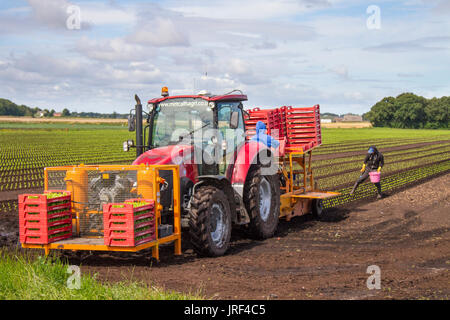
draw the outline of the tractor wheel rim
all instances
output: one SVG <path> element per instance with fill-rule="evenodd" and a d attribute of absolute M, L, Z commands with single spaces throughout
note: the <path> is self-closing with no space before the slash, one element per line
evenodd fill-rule
<path fill-rule="evenodd" d="M 269 217 L 270 213 L 272 198 L 271 192 L 271 188 L 270 184 L 264 176 L 261 180 L 259 188 L 260 198 L 259 205 L 260 216 L 263 221 L 267 221 Z"/>
<path fill-rule="evenodd" d="M 211 208 L 211 222 L 210 227 L 211 233 L 210 231 L 212 241 L 214 242 L 217 247 L 221 247 L 225 241 L 225 239 L 227 232 L 226 217 L 224 209 L 221 204 L 213 204 Z"/>

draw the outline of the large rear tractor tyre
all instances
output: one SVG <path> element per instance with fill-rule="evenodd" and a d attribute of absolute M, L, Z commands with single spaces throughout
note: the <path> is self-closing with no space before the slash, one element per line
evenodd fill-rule
<path fill-rule="evenodd" d="M 320 220 L 322 220 L 324 217 L 324 212 L 323 203 L 322 199 L 316 199 L 312 200 L 312 213 L 315 219 Z"/>
<path fill-rule="evenodd" d="M 194 250 L 198 255 L 211 257 L 224 255 L 230 246 L 231 230 L 231 211 L 227 196 L 225 195 L 223 191 L 213 186 L 201 186 L 196 190 L 191 201 L 189 213 L 189 228 L 190 240 Z"/>
<path fill-rule="evenodd" d="M 252 238 L 261 239 L 266 239 L 273 236 L 278 226 L 280 211 L 280 183 L 278 175 L 265 176 L 261 175 L 261 167 L 255 165 L 250 171 L 248 175 L 244 190 L 244 202 L 251 219 L 249 225 L 249 234 Z"/>

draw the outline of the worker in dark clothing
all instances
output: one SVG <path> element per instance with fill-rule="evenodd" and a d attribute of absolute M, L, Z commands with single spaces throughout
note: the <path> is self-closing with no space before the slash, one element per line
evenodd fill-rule
<path fill-rule="evenodd" d="M 374 171 L 379 172 L 384 165 L 384 157 L 382 153 L 378 151 L 374 145 L 368 148 L 368 152 L 365 158 L 361 171 L 362 175 L 359 177 L 349 195 L 353 195 L 359 185 L 363 182 L 369 177 L 369 173 Z M 377 190 L 378 194 L 377 198 L 382 199 L 381 186 L 380 182 L 375 183 Z"/>

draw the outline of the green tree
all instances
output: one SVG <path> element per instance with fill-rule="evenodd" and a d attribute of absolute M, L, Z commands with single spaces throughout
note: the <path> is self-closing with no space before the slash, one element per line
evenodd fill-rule
<path fill-rule="evenodd" d="M 405 93 L 400 95 L 396 98 L 394 103 L 395 109 L 394 117 L 392 122 L 392 126 L 398 128 L 423 128 L 426 123 L 426 117 L 425 108 L 427 104 L 427 99 L 424 98 L 411 93 Z"/>
<path fill-rule="evenodd" d="M 70 116 L 70 112 L 66 107 L 64 110 L 63 108 L 62 115 L 63 117 L 67 117 Z"/>
<path fill-rule="evenodd" d="M 391 127 L 391 124 L 394 118 L 395 110 L 395 98 L 391 97 L 386 97 L 374 105 L 369 112 L 364 115 L 375 127 Z"/>
<path fill-rule="evenodd" d="M 387 97 L 376 103 L 363 117 L 369 120 L 376 127 L 414 128 L 449 128 L 449 119 L 450 97 L 434 98 L 429 100 L 423 97 L 410 93 L 403 93 L 395 98 L 391 97 Z"/>

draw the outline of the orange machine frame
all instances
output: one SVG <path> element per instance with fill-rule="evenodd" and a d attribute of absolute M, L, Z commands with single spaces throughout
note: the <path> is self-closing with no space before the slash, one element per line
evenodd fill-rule
<path fill-rule="evenodd" d="M 284 192 L 280 197 L 280 217 L 284 217 L 288 222 L 292 217 L 302 215 L 311 211 L 312 200 L 317 199 L 324 199 L 334 197 L 341 194 L 336 192 L 321 191 L 316 189 L 313 172 L 311 167 L 312 157 L 312 148 L 305 153 L 301 147 L 297 151 L 289 152 L 283 155 L 279 160 L 280 172 L 283 175 L 286 182 L 286 187 L 281 188 Z M 303 183 L 300 185 L 295 185 L 294 174 L 303 175 L 302 179 L 297 180 Z M 295 169 L 295 164 L 299 165 L 301 169 L 299 170 Z"/>
<path fill-rule="evenodd" d="M 159 245 L 164 243 L 175 242 L 174 255 L 181 255 L 181 229 L 180 186 L 179 169 L 178 165 L 80 165 L 78 166 L 52 167 L 44 169 L 44 182 L 45 190 L 48 190 L 48 173 L 51 171 L 58 171 L 65 170 L 72 173 L 72 183 L 77 182 L 74 178 L 79 173 L 81 178 L 83 175 L 83 171 L 92 170 L 106 171 L 123 170 L 134 170 L 149 178 L 150 181 L 145 181 L 153 187 L 143 192 L 144 198 L 155 199 L 156 235 L 156 240 L 133 247 L 122 247 L 108 246 L 103 244 L 103 238 L 95 239 L 84 237 L 79 237 L 48 244 L 22 244 L 22 248 L 35 248 L 44 249 L 46 256 L 52 250 L 60 249 L 78 251 L 112 251 L 135 252 L 150 248 L 152 248 L 152 256 L 159 261 Z M 159 184 L 164 181 L 159 175 L 159 170 L 170 170 L 173 174 L 173 200 L 174 222 L 173 234 L 163 238 L 159 238 L 158 231 L 158 226 L 161 221 L 161 213 L 162 207 L 159 196 L 160 192 Z M 80 233 L 79 218 L 79 213 L 72 197 L 72 211 L 75 215 L 73 222 L 76 226 L 77 233 L 78 237 Z M 77 181 L 81 184 L 83 182 Z"/>

